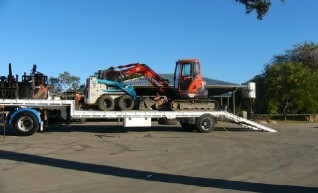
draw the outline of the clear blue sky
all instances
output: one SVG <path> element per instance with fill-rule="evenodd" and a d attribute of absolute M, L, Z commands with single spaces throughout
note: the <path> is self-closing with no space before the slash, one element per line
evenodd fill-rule
<path fill-rule="evenodd" d="M 289 0 L 284 4 L 277 0 L 273 0 L 271 9 L 267 16 L 261 21 L 256 19 L 256 14 L 245 14 L 244 6 L 232 0 L 0 0 L 0 62 L 1 66 L 0 75 L 5 77 L 8 73 L 8 63 L 12 63 L 13 73 L 20 76 L 25 72 L 29 73 L 33 64 L 37 64 L 39 71 L 49 76 L 57 77 L 59 73 L 66 71 L 81 78 L 82 83 L 97 70 L 129 63 L 139 62 L 147 64 L 159 73 L 173 73 L 176 60 L 184 58 L 195 58 L 200 59 L 203 66 L 203 75 L 206 77 L 240 84 L 261 73 L 264 68 L 264 64 L 268 63 L 275 54 L 283 54 L 285 49 L 290 49 L 293 45 L 307 41 L 318 42 L 318 0 Z"/>

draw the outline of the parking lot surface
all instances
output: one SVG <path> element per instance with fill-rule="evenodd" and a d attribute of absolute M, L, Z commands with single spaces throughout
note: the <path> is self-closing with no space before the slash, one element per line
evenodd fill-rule
<path fill-rule="evenodd" d="M 279 193 L 288 192 L 303 193 L 318 193 L 318 123 L 281 123 L 266 125 L 278 131 L 273 133 L 247 130 L 230 123 L 218 123 L 216 130 L 206 134 L 183 130 L 179 125 L 167 126 L 156 125 L 150 128 L 125 128 L 114 122 L 88 122 L 83 125 L 75 124 L 70 127 L 64 126 L 50 127 L 43 132 L 27 137 L 16 137 L 11 129 L 6 127 L 6 136 L 0 136 L 0 193 L 7 193 L 64 192 L 68 193 L 107 192 L 154 193 L 158 192 L 171 193 L 189 192 L 193 193 L 216 192 L 244 192 Z"/>

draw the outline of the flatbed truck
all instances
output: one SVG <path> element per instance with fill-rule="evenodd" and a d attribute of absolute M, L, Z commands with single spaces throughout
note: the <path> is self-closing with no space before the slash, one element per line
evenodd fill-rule
<path fill-rule="evenodd" d="M 119 118 L 123 120 L 123 126 L 128 127 L 151 127 L 152 119 L 156 119 L 160 118 L 167 119 L 178 119 L 182 127 L 196 129 L 200 132 L 205 133 L 212 132 L 218 119 L 225 119 L 249 129 L 266 131 L 271 132 L 276 132 L 275 130 L 252 121 L 248 120 L 225 111 L 181 111 L 169 111 L 147 110 L 108 111 L 80 110 L 76 110 L 75 105 L 75 100 L 35 99 L 0 99 L 1 115 L 3 118 L 5 124 L 12 125 L 17 135 L 22 136 L 28 136 L 32 135 L 38 131 L 43 131 L 46 114 L 51 111 L 55 113 L 59 112 L 59 115 L 67 120 L 74 119 L 114 119 Z"/>

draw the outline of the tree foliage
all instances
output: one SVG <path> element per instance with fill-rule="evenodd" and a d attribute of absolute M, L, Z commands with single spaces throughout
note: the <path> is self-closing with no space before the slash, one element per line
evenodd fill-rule
<path fill-rule="evenodd" d="M 54 77 L 50 77 L 49 80 L 48 87 L 49 89 L 52 93 L 61 94 L 66 91 L 75 91 L 80 88 L 80 77 L 74 76 L 69 73 L 70 72 L 65 71 L 65 72 L 58 74 L 60 75 L 56 78 Z"/>
<path fill-rule="evenodd" d="M 293 49 L 285 50 L 285 54 L 279 55 L 275 55 L 272 63 L 282 63 L 287 62 L 296 63 L 300 62 L 307 66 L 313 70 L 318 71 L 318 45 L 313 42 L 305 42 L 305 43 L 293 45 Z"/>
<path fill-rule="evenodd" d="M 264 84 L 266 92 L 265 96 L 267 100 L 268 110 L 275 114 L 275 110 L 279 113 L 282 113 L 286 120 L 286 118 L 288 113 L 312 113 L 316 112 L 318 107 L 317 100 L 318 77 L 318 73 L 314 72 L 308 67 L 301 63 L 292 63 L 288 62 L 286 63 L 278 63 L 270 65 L 265 68 L 264 77 Z"/>
<path fill-rule="evenodd" d="M 245 7 L 247 15 L 248 14 L 253 13 L 251 12 L 256 11 L 257 15 L 257 18 L 260 20 L 262 20 L 265 15 L 266 15 L 269 10 L 271 6 L 271 0 L 236 0 L 236 2 L 242 3 Z M 285 0 L 281 0 L 281 2 L 285 2 Z"/>
<path fill-rule="evenodd" d="M 284 54 L 280 55 L 275 55 L 271 63 L 265 66 L 263 74 L 256 76 L 253 80 L 258 84 L 257 96 L 262 96 L 257 99 L 257 105 L 260 106 L 257 110 L 265 109 L 269 113 L 282 113 L 286 119 L 288 113 L 318 113 L 318 73 L 317 56 L 318 44 L 305 42 L 306 43 L 294 45 L 292 49 L 286 50 Z"/>

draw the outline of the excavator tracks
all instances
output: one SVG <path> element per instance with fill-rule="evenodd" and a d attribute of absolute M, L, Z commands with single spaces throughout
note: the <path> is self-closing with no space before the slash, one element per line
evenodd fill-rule
<path fill-rule="evenodd" d="M 204 100 L 192 99 L 193 100 L 177 99 L 179 100 L 175 100 L 171 101 L 169 106 L 171 111 L 172 109 L 173 111 L 182 110 L 215 110 L 218 108 L 218 104 L 217 101 L 213 100 L 207 100 L 209 99 Z"/>

